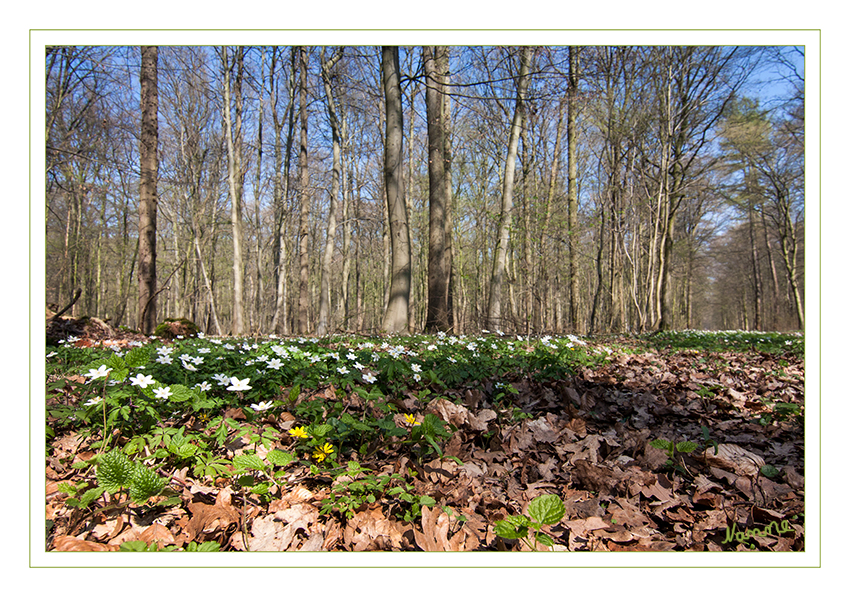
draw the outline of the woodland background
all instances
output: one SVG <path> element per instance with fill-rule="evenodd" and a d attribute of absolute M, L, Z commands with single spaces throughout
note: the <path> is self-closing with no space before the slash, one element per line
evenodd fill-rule
<path fill-rule="evenodd" d="M 156 231 L 157 317 L 189 317 L 209 333 L 371 333 L 384 330 L 397 253 L 407 254 L 410 285 L 403 326 L 410 333 L 428 328 L 432 233 L 441 227 L 450 330 L 461 333 L 486 327 L 520 333 L 589 333 L 681 328 L 800 329 L 804 328 L 804 85 L 802 48 L 750 46 L 460 47 L 398 48 L 398 85 L 401 92 L 401 195 L 409 242 L 403 250 L 393 245 L 385 172 L 386 100 L 381 47 L 192 47 L 159 47 L 157 59 L 158 164 Z M 61 308 L 80 288 L 81 296 L 71 312 L 109 319 L 114 326 L 141 327 L 139 315 L 140 47 L 46 47 L 46 289 L 48 303 Z M 440 134 L 446 184 L 442 215 L 434 219 L 429 151 Z M 502 300 L 495 319 L 492 307 L 494 295 Z M 428 115 L 429 90 L 437 108 Z"/>

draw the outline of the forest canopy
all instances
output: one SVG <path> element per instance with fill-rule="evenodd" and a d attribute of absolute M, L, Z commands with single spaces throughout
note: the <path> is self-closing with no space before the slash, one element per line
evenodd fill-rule
<path fill-rule="evenodd" d="M 141 192 L 144 172 L 143 79 L 155 87 L 155 299 L 157 318 L 189 318 L 207 333 L 324 334 L 340 331 L 370 334 L 389 330 L 386 315 L 402 271 L 408 272 L 403 330 L 448 329 L 460 334 L 485 328 L 522 333 L 594 333 L 680 329 L 798 330 L 804 328 L 804 52 L 796 46 L 443 46 L 384 48 L 372 46 L 162 46 L 154 53 L 154 75 L 143 75 L 143 48 L 124 46 L 49 46 L 45 48 L 46 300 L 56 311 L 82 291 L 70 314 L 94 316 L 136 329 L 145 304 L 139 298 Z"/>

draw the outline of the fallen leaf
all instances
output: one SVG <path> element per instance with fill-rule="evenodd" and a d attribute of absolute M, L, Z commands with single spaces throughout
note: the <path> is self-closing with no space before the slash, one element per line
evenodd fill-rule
<path fill-rule="evenodd" d="M 209 534 L 221 529 L 225 529 L 231 524 L 238 524 L 240 520 L 239 512 L 230 504 L 231 491 L 226 487 L 219 491 L 214 505 L 209 505 L 202 502 L 190 502 L 187 507 L 193 515 L 190 519 L 186 531 L 190 541 L 194 540 L 203 534 Z"/>
<path fill-rule="evenodd" d="M 176 544 L 175 536 L 166 527 L 158 523 L 154 523 L 147 529 L 139 535 L 139 539 L 149 545 L 155 543 L 161 548 L 165 546 Z"/>
<path fill-rule="evenodd" d="M 112 551 L 119 551 L 119 545 L 108 545 L 84 540 L 69 536 L 62 536 L 56 538 L 53 543 L 54 551 L 65 552 L 89 552 Z"/>
<path fill-rule="evenodd" d="M 752 477 L 758 476 L 760 469 L 765 463 L 763 458 L 737 445 L 725 443 L 717 445 L 717 453 L 716 455 L 714 447 L 707 447 L 703 455 L 706 461 L 711 465 L 727 470 L 733 471 L 739 475 L 744 475 Z"/>

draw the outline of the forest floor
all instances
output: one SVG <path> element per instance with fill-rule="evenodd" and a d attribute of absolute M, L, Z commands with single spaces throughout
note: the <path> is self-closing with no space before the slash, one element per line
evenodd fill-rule
<path fill-rule="evenodd" d="M 804 549 L 804 341 L 800 335 L 735 332 L 686 332 L 600 338 L 503 336 L 486 332 L 473 336 L 286 338 L 150 338 L 91 324 L 47 347 L 46 412 L 46 551 L 526 551 L 800 551 Z"/>

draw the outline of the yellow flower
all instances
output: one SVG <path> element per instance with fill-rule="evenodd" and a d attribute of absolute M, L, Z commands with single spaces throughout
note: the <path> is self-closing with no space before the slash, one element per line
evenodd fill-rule
<path fill-rule="evenodd" d="M 416 421 L 416 419 L 414 415 L 410 414 L 405 414 L 404 418 L 407 423 L 413 426 L 421 425 L 420 424 L 420 423 Z"/>
<path fill-rule="evenodd" d="M 334 450 L 332 445 L 326 442 L 323 446 L 316 448 L 312 456 L 317 459 L 318 462 L 323 462 L 327 456 L 331 454 Z"/>
<path fill-rule="evenodd" d="M 303 426 L 297 427 L 289 430 L 289 434 L 297 438 L 305 439 L 309 437 Z"/>

